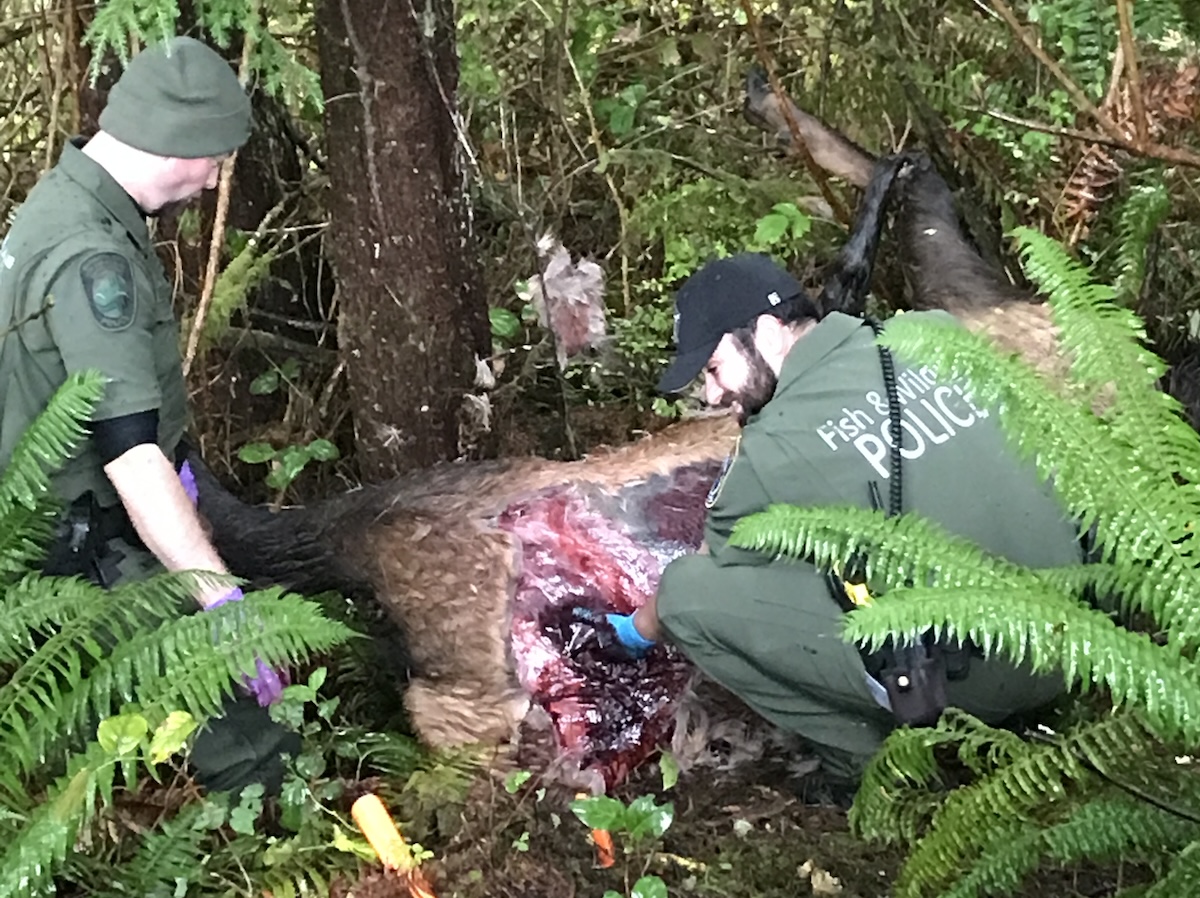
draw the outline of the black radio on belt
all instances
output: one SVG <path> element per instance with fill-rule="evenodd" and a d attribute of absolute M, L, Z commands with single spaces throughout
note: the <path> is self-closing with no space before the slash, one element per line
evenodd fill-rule
<path fill-rule="evenodd" d="M 925 632 L 914 645 L 896 646 L 890 638 L 876 653 L 863 652 L 865 668 L 885 687 L 893 714 L 900 723 L 915 726 L 930 726 L 935 724 L 948 703 L 946 692 L 948 680 L 965 678 L 969 664 L 969 646 L 951 648 L 934 641 L 931 632 Z M 893 358 L 885 347 L 878 346 L 889 405 L 891 448 L 888 516 L 896 516 L 902 512 L 902 434 Z M 845 581 L 831 572 L 827 579 L 833 596 L 846 611 L 870 603 L 870 595 L 861 577 L 861 559 L 852 559 Z M 877 483 L 872 480 L 869 484 L 871 504 L 876 511 L 884 508 Z M 882 327 L 876 320 L 867 317 L 867 322 L 878 337 Z"/>

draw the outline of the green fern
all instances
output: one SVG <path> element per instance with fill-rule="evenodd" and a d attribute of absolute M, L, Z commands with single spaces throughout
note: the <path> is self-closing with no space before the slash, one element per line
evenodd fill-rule
<path fill-rule="evenodd" d="M 6 518 L 17 505 L 34 511 L 44 509 L 42 503 L 50 493 L 50 474 L 75 454 L 87 434 L 84 426 L 102 397 L 103 379 L 99 372 L 87 371 L 72 375 L 55 392 L 46 409 L 26 431 L 16 445 L 0 484 L 0 526 L 4 526 Z"/>
<path fill-rule="evenodd" d="M 257 83 L 269 94 L 284 101 L 298 114 L 319 115 L 323 108 L 319 75 L 310 68 L 267 27 L 267 23 L 280 27 L 303 16 L 286 0 L 199 0 L 192 8 L 198 21 L 218 47 L 229 48 L 235 35 L 246 36 L 252 49 L 247 76 L 256 76 Z M 129 62 L 131 42 L 146 44 L 167 40 L 176 35 L 180 11 L 177 0 L 102 0 L 83 38 L 93 52 L 88 74 L 94 84 L 108 52 L 115 54 L 123 66 Z"/>
<path fill-rule="evenodd" d="M 1117 230 L 1116 246 L 1117 256 L 1116 262 L 1115 295 L 1120 302 L 1131 307 L 1137 302 L 1145 279 L 1146 253 L 1152 237 L 1171 209 L 1170 196 L 1162 179 L 1156 178 L 1147 183 L 1135 185 L 1121 209 Z"/>
<path fill-rule="evenodd" d="M 1084 725 L 1052 742 L 1032 745 L 969 787 L 950 791 L 931 819 L 929 831 L 917 841 L 896 884 L 897 896 L 939 895 L 956 883 L 967 865 L 973 867 L 984 851 L 1003 837 L 994 829 L 997 819 L 1007 827 L 1019 822 L 1035 824 L 1047 813 L 1071 809 L 1078 797 L 1101 782 L 1092 769 L 1110 769 L 1138 763 L 1147 733 L 1134 719 L 1121 715 Z"/>
<path fill-rule="evenodd" d="M 1145 348 L 1143 324 L 1057 245 L 1028 229 L 1016 231 L 1028 274 L 1047 294 L 1071 370 L 1066 390 L 1045 383 L 1030 366 L 955 324 L 901 317 L 890 322 L 880 340 L 902 357 L 919 360 L 946 378 L 970 384 L 976 402 L 993 409 L 1016 451 L 1032 460 L 1083 528 L 1094 528 L 1101 563 L 1039 571 L 998 558 L 913 513 L 895 518 L 860 508 L 774 506 L 737 522 L 730 544 L 840 572 L 849 558 L 865 558 L 865 573 L 876 600 L 847 614 L 844 638 L 877 649 L 887 638 L 909 642 L 924 633 L 972 641 L 986 652 L 1026 662 L 1037 672 L 1061 672 L 1068 685 L 1097 699 L 1071 709 L 1078 722 L 1065 731 L 1030 739 L 990 727 L 951 708 L 934 728 L 894 731 L 868 767 L 849 819 L 861 836 L 905 843 L 911 849 L 895 888 L 897 896 L 972 895 L 1013 890 L 1042 861 L 1133 856 L 1156 863 L 1188 844 L 1150 894 L 1185 894 L 1197 881 L 1196 820 L 1200 791 L 1192 774 L 1172 759 L 1200 741 L 1200 676 L 1192 653 L 1200 643 L 1200 584 L 1195 529 L 1200 521 L 1200 442 L 1174 402 L 1155 388 L 1164 363 Z M 948 787 L 940 765 L 951 747 L 970 775 L 964 785 Z M 1086 589 L 1094 590 L 1096 605 L 1080 600 Z M 1111 603 L 1125 613 L 1114 616 L 1101 609 Z"/>
<path fill-rule="evenodd" d="M 1156 807 L 1144 804 L 1114 790 L 1073 809 L 1062 822 L 1032 823 L 1012 826 L 1003 838 L 997 838 L 983 851 L 971 870 L 943 894 L 943 898 L 973 898 L 977 896 L 1011 893 L 1019 887 L 1023 878 L 1047 858 L 1065 864 L 1081 859 L 1121 859 L 1154 858 L 1162 853 L 1180 850 L 1200 835 L 1200 827 Z"/>
<path fill-rule="evenodd" d="M 902 316 L 890 323 L 882 339 L 901 356 L 918 357 L 945 376 L 972 382 L 978 402 L 997 409 L 1002 424 L 1019 453 L 1033 460 L 1042 476 L 1052 480 L 1059 496 L 1085 529 L 1096 524 L 1096 543 L 1103 557 L 1122 559 L 1122 599 L 1128 608 L 1148 613 L 1170 632 L 1172 645 L 1184 652 L 1200 643 L 1200 605 L 1192 598 L 1200 593 L 1196 542 L 1188 539 L 1196 521 L 1200 520 L 1200 494 L 1165 481 L 1157 467 L 1138 464 L 1141 453 L 1134 453 L 1090 410 L 1072 404 L 1043 383 L 1035 372 L 1017 358 L 999 356 L 985 339 L 943 322 L 918 321 Z M 1165 410 L 1172 404 L 1165 400 L 1151 404 L 1148 417 L 1156 429 L 1142 432 L 1147 441 L 1158 437 L 1165 453 L 1181 456 L 1183 470 L 1200 470 L 1200 446 L 1187 446 L 1175 437 L 1178 418 Z M 1096 327 L 1099 343 L 1081 350 L 1090 356 L 1108 352 L 1127 357 L 1130 352 Z M 1131 385 L 1126 392 L 1118 391 L 1117 403 L 1138 392 Z"/>
<path fill-rule="evenodd" d="M 1200 839 L 1193 842 L 1172 861 L 1168 870 L 1152 887 L 1145 892 L 1145 898 L 1176 898 L 1200 894 Z"/>
<path fill-rule="evenodd" d="M 95 735 L 98 725 L 135 701 L 143 719 L 160 723 L 182 708 L 200 723 L 217 711 L 243 675 L 254 672 L 256 657 L 273 666 L 294 665 L 346 641 L 353 633 L 343 624 L 326 619 L 317 604 L 273 590 L 250 593 L 242 600 L 205 613 L 191 613 L 197 580 L 214 578 L 199 572 L 176 572 L 106 590 L 78 578 L 46 577 L 31 571 L 60 505 L 51 492 L 52 474 L 76 451 L 103 385 L 97 375 L 87 373 L 68 380 L 24 435 L 0 480 L 0 564 L 5 576 L 0 604 L 0 664 L 10 673 L 0 685 L 0 804 L 8 819 L 19 818 L 21 825 L 8 834 L 0 861 L 0 896 L 35 894 L 63 862 L 81 830 L 112 797 L 117 766 L 130 784 L 138 773 L 134 756 L 114 756 Z"/>

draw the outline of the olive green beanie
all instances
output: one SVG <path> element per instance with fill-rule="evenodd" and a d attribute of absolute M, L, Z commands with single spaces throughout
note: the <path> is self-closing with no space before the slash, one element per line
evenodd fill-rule
<path fill-rule="evenodd" d="M 133 56 L 117 83 L 110 90 L 108 101 L 98 120 L 100 128 L 125 144 L 159 156 L 182 158 L 220 157 L 241 147 L 250 135 L 251 103 L 230 65 L 207 45 L 190 37 L 176 37 L 167 42 L 150 46 Z"/>

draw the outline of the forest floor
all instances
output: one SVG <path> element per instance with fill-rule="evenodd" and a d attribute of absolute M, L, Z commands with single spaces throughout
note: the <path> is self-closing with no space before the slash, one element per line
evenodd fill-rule
<path fill-rule="evenodd" d="M 657 802 L 673 802 L 674 818 L 663 838 L 651 848 L 625 854 L 618 837 L 611 866 L 602 866 L 587 830 L 567 807 L 572 795 L 547 789 L 541 794 L 532 780 L 513 795 L 493 776 L 478 778 L 460 814 L 460 828 L 445 845 L 427 845 L 440 859 L 425 865 L 435 895 L 444 898 L 601 898 L 610 890 L 629 897 L 638 878 L 647 873 L 661 877 L 671 898 L 803 898 L 810 895 L 849 898 L 880 898 L 894 894 L 891 887 L 901 867 L 902 855 L 894 848 L 862 843 L 849 832 L 845 811 L 813 799 L 784 763 L 770 759 L 722 773 L 705 772 L 681 778 L 669 791 L 663 791 L 657 765 L 649 763 L 611 794 L 627 802 L 651 793 Z M 1101 898 L 1134 881 L 1144 871 L 1083 865 L 1044 868 L 1028 880 L 1017 895 L 1028 898 Z M 401 880 L 377 872 L 342 893 L 347 898 L 409 898 L 411 893 Z"/>

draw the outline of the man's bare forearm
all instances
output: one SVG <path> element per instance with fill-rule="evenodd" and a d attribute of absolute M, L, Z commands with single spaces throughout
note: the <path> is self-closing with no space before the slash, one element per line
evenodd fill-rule
<path fill-rule="evenodd" d="M 201 570 L 227 574 L 228 569 L 209 540 L 172 464 L 157 446 L 143 443 L 129 450 L 105 466 L 104 471 L 114 486 L 137 532 L 147 547 L 169 571 Z M 228 587 L 215 584 L 200 587 L 196 595 L 197 602 L 206 607 L 227 593 Z"/>

